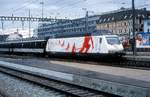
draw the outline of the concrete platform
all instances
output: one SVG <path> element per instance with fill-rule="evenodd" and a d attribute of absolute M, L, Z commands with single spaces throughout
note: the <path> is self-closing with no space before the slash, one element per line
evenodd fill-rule
<path fill-rule="evenodd" d="M 37 75 L 43 76 L 49 78 L 57 79 L 63 81 L 75 84 L 102 91 L 119 95 L 125 97 L 150 97 L 150 71 L 146 70 L 131 69 L 105 66 L 90 64 L 73 63 L 65 61 L 67 62 L 54 61 L 42 59 L 34 59 L 36 58 L 30 59 L 20 59 L 4 58 L 0 58 L 0 66 L 3 67 L 7 67 L 15 69 L 22 71 L 24 71 Z"/>

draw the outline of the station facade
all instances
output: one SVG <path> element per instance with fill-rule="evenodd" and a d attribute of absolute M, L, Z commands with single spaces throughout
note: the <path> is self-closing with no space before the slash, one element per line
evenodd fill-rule
<path fill-rule="evenodd" d="M 89 16 L 88 18 L 88 22 L 86 22 L 86 20 L 85 18 L 81 18 L 69 20 L 63 20 L 58 22 L 52 23 L 44 23 L 38 27 L 37 32 L 37 36 L 40 37 L 47 37 L 52 36 L 56 34 L 72 33 L 87 33 L 84 31 L 86 31 L 85 27 L 86 23 L 88 23 L 88 31 L 90 32 L 97 29 L 100 30 L 108 30 L 115 34 L 122 36 L 127 35 L 127 36 L 131 36 L 132 32 L 132 10 L 130 9 L 121 8 L 121 9 L 114 11 L 106 13 L 104 13 L 100 15 Z M 150 15 L 150 11 L 149 11 L 144 8 L 142 9 L 136 9 L 135 12 L 136 16 L 135 23 L 136 32 L 143 32 L 144 30 L 144 20 Z"/>
<path fill-rule="evenodd" d="M 127 35 L 125 36 L 132 36 L 132 32 L 133 30 L 132 25 L 133 27 L 132 16 L 132 10 L 128 9 L 122 9 L 121 11 L 107 14 L 103 15 L 101 15 L 99 21 L 97 25 L 97 29 L 104 29 L 109 30 L 113 33 L 121 36 Z M 144 8 L 145 9 L 139 9 L 135 10 L 135 31 L 138 32 L 143 32 L 144 30 L 144 20 L 147 19 L 148 15 L 149 17 L 150 11 L 148 11 Z"/>
<path fill-rule="evenodd" d="M 148 18 L 144 20 L 144 32 L 150 32 L 150 15 Z"/>
<path fill-rule="evenodd" d="M 45 37 L 52 36 L 56 34 L 71 33 L 85 33 L 85 18 L 77 18 L 79 19 L 68 20 L 64 20 L 54 23 L 46 23 L 42 24 L 39 26 L 37 32 L 38 30 L 38 32 L 37 36 L 40 37 Z M 91 16 L 89 17 L 88 18 L 88 30 L 91 31 L 95 29 L 96 29 L 97 20 L 99 20 L 99 16 Z"/>

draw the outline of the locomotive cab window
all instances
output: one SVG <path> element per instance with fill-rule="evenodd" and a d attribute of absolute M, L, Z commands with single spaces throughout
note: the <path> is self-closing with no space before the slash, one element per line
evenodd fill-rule
<path fill-rule="evenodd" d="M 107 43 L 111 45 L 118 44 L 120 44 L 119 38 L 117 37 L 106 37 Z"/>

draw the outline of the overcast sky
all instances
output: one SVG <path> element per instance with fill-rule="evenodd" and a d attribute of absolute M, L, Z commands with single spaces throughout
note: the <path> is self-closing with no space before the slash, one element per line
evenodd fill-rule
<path fill-rule="evenodd" d="M 44 3 L 44 17 L 50 17 L 65 18 L 65 17 L 70 19 L 73 18 L 84 17 L 85 15 L 85 11 L 81 9 L 84 8 L 85 8 L 90 11 L 92 11 L 95 13 L 90 13 L 90 15 L 99 14 L 110 11 L 116 10 L 122 7 L 129 8 L 131 8 L 131 0 L 43 0 Z M 29 10 L 30 8 L 31 12 L 31 15 L 35 17 L 41 17 L 41 10 L 42 8 L 40 3 L 42 0 L 0 0 L 0 16 L 9 16 L 13 14 L 15 16 L 28 16 Z M 150 0 L 135 0 L 135 3 L 136 7 L 150 7 Z M 6 27 L 20 28 L 21 26 L 21 22 L 16 23 L 16 21 L 14 25 L 12 22 L 4 22 L 4 26 L 6 30 Z M 28 26 L 28 22 L 26 22 L 26 26 Z M 1 30 L 1 26 L 0 28 Z M 145 5 L 146 4 L 148 5 Z"/>
<path fill-rule="evenodd" d="M 71 18 L 82 17 L 85 15 L 85 11 L 82 10 L 82 8 L 87 8 L 87 10 L 94 11 L 94 14 L 101 14 L 99 13 L 110 11 L 119 9 L 121 7 L 131 7 L 131 0 L 43 0 L 44 3 L 44 16 L 47 17 L 57 17 L 66 18 L 64 17 Z M 40 3 L 42 0 L 0 0 L 0 7 L 1 5 L 0 11 L 0 15 L 11 15 L 12 13 L 17 16 L 28 16 L 28 11 L 30 8 L 32 16 L 41 16 L 41 10 L 42 8 Z M 150 0 L 135 0 L 135 5 L 138 6 L 146 4 L 150 4 Z M 92 12 L 91 14 L 93 14 Z"/>

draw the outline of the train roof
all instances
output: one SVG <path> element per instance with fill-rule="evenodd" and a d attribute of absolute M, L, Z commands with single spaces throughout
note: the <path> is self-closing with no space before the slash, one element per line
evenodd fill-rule
<path fill-rule="evenodd" d="M 13 40 L 12 40 L 0 42 L 0 44 L 4 44 L 15 43 L 22 43 L 29 42 L 33 42 L 46 41 L 44 38 L 23 38 L 25 39 Z"/>
<path fill-rule="evenodd" d="M 67 33 L 69 32 L 60 34 L 55 34 L 47 38 L 63 38 L 76 37 L 88 36 L 92 35 L 93 36 L 97 36 L 108 35 L 112 35 L 113 33 L 107 30 L 96 30 L 92 31 L 87 32 L 89 33 L 81 32 L 75 32 Z"/>

